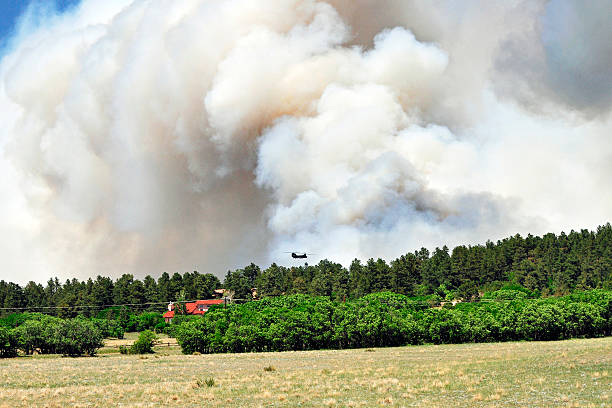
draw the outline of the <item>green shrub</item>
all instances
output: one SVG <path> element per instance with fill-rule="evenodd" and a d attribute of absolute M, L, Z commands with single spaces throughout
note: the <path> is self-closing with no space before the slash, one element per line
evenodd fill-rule
<path fill-rule="evenodd" d="M 209 337 L 211 328 L 209 319 L 200 319 L 189 322 L 186 322 L 176 327 L 174 331 L 176 339 L 184 354 L 191 354 L 194 352 L 208 353 L 213 352 L 209 345 L 210 343 L 208 337 Z"/>
<path fill-rule="evenodd" d="M 467 341 L 470 337 L 461 319 L 461 314 L 455 311 L 444 309 L 438 310 L 432 309 L 426 313 L 425 320 L 428 327 L 428 341 L 437 344 L 460 343 Z"/>
<path fill-rule="evenodd" d="M 36 351 L 42 354 L 51 354 L 56 353 L 56 346 L 53 333 L 55 329 L 56 325 L 60 324 L 63 320 L 59 318 L 50 316 L 42 316 L 42 319 L 27 320 L 15 329 L 15 333 L 18 344 L 18 348 L 22 350 L 25 354 L 31 354 Z"/>
<path fill-rule="evenodd" d="M 538 302 L 539 303 L 529 303 L 522 311 L 519 315 L 517 320 L 518 326 L 518 330 L 522 339 L 529 340 L 556 340 L 564 338 L 565 324 L 564 314 L 561 306 L 555 304 L 551 304 Z"/>
<path fill-rule="evenodd" d="M 149 330 L 144 330 L 146 331 L 141 332 L 136 342 L 131 346 L 130 353 L 133 354 L 146 354 L 153 353 L 153 346 L 155 341 L 158 337 L 153 332 Z"/>
<path fill-rule="evenodd" d="M 602 308 L 592 304 L 582 302 L 568 303 L 564 309 L 565 331 L 565 337 L 592 337 L 603 336 L 606 320 L 602 317 L 603 313 Z"/>
<path fill-rule="evenodd" d="M 100 331 L 103 337 L 112 337 L 120 339 L 124 338 L 124 331 L 123 327 L 119 323 L 119 322 L 115 320 L 103 319 L 94 318 L 92 321 Z"/>
<path fill-rule="evenodd" d="M 46 325 L 42 322 L 38 320 L 28 320 L 15 329 L 14 329 L 19 348 L 26 354 L 31 354 L 37 350 L 44 350 L 49 353 L 54 347 L 48 343 L 48 337 L 45 336 L 45 329 Z"/>
<path fill-rule="evenodd" d="M 155 333 L 163 333 L 166 331 L 166 327 L 170 325 L 164 321 L 162 321 L 158 323 L 153 328 Z"/>
<path fill-rule="evenodd" d="M 86 354 L 91 356 L 95 355 L 97 349 L 103 346 L 103 338 L 101 332 L 91 321 L 80 318 L 61 320 L 52 325 L 51 342 L 54 346 L 56 353 L 66 356 L 80 356 Z"/>
<path fill-rule="evenodd" d="M 165 324 L 162 313 L 150 312 L 144 312 L 137 316 L 138 323 L 137 326 L 137 331 L 151 330 L 155 329 L 157 325 L 161 324 Z"/>
<path fill-rule="evenodd" d="M 13 357 L 17 355 L 17 340 L 13 330 L 6 327 L 0 326 L 0 358 Z"/>
<path fill-rule="evenodd" d="M 27 321 L 32 320 L 41 320 L 49 316 L 47 316 L 41 313 L 35 312 L 25 312 L 23 313 L 12 313 L 1 319 L 0 320 L 0 325 L 9 328 L 14 328 L 18 327 Z"/>
<path fill-rule="evenodd" d="M 508 289 L 502 289 L 492 292 L 486 293 L 483 297 L 483 299 L 500 300 L 518 300 L 525 299 L 529 296 L 523 291 L 514 290 Z"/>

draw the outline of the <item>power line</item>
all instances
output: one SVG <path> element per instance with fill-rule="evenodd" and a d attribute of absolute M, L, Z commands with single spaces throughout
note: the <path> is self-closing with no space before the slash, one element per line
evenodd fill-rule
<path fill-rule="evenodd" d="M 15 310 L 48 309 L 74 309 L 78 308 L 82 309 L 93 308 L 108 308 L 112 307 L 135 306 L 146 306 L 163 305 L 167 305 L 170 303 L 176 304 L 196 302 L 198 300 L 180 300 L 178 301 L 155 302 L 137 303 L 114 304 L 98 305 L 84 305 L 62 306 L 40 306 L 18 307 L 0 307 L 0 310 Z"/>
<path fill-rule="evenodd" d="M 84 305 L 62 306 L 40 306 L 18 307 L 0 307 L 0 310 L 45 310 L 88 309 L 102 309 L 114 307 L 135 307 L 158 306 L 172 304 L 192 303 L 198 300 L 179 300 L 177 301 L 154 302 L 136 303 L 113 304 L 97 305 Z M 514 300 L 506 299 L 480 299 L 476 301 L 469 301 L 459 302 L 455 304 L 484 303 L 504 303 L 511 302 Z M 432 307 L 428 301 L 423 300 L 408 301 L 415 305 Z M 232 301 L 248 301 L 248 299 L 232 299 Z M 449 301 L 442 301 L 439 306 L 444 306 L 445 303 L 452 303 Z M 278 296 L 269 296 L 273 298 Z M 391 302 L 382 302 L 388 304 Z"/>

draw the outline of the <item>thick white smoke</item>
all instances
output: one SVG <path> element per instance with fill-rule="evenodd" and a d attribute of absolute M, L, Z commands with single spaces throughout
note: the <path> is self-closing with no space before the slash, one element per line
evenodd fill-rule
<path fill-rule="evenodd" d="M 16 281 L 129 273 L 139 276 L 194 269 L 217 274 L 248 263 L 289 262 L 284 251 L 308 251 L 347 264 L 352 258 L 383 257 L 388 259 L 423 246 L 482 242 L 511 234 L 596 226 L 610 220 L 612 157 L 609 91 L 611 78 L 607 40 L 588 23 L 599 19 L 604 2 L 576 16 L 566 11 L 577 1 L 515 2 L 395 0 L 262 0 L 106 1 L 86 0 L 72 12 L 57 16 L 31 12 L 0 64 L 0 191 L 4 199 L 0 204 L 0 278 Z M 570 41 L 576 30 L 579 38 L 601 38 L 586 49 L 590 65 L 578 65 L 580 44 Z M 528 44 L 521 58 L 514 58 L 521 44 Z"/>

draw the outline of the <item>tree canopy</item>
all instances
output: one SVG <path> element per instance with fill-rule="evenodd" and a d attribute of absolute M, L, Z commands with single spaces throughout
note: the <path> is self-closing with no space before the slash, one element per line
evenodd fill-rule
<path fill-rule="evenodd" d="M 512 284 L 546 295 L 562 295 L 578 290 L 612 288 L 612 226 L 608 223 L 592 231 L 584 230 L 558 234 L 549 233 L 540 237 L 531 235 L 524 237 L 518 234 L 495 242 L 488 241 L 483 245 L 460 245 L 451 250 L 445 246 L 430 251 L 425 248 L 403 255 L 389 262 L 382 259 L 356 260 L 346 267 L 325 258 L 314 265 L 290 267 L 274 264 L 264 269 L 252 263 L 244 268 L 226 272 L 223 283 L 212 273 L 187 272 L 170 274 L 164 271 L 157 280 L 150 275 L 141 280 L 128 273 L 115 280 L 100 276 L 85 281 L 49 279 L 46 285 L 30 281 L 25 287 L 11 282 L 0 281 L 0 304 L 5 314 L 18 310 L 39 311 L 61 317 L 73 317 L 78 314 L 94 316 L 108 304 L 138 304 L 141 310 L 159 311 L 165 309 L 165 302 L 211 298 L 215 289 L 222 287 L 230 291 L 236 299 L 248 299 L 254 287 L 261 298 L 286 294 L 306 294 L 326 297 L 332 300 L 356 299 L 371 293 L 390 291 L 409 296 L 421 296 L 437 294 L 443 297 L 451 295 L 465 299 Z"/>

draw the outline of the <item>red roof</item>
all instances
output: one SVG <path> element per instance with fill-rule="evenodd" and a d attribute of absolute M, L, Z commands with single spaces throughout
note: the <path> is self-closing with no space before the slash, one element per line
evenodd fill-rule
<path fill-rule="evenodd" d="M 198 310 L 198 306 L 203 305 L 201 306 L 206 306 L 205 309 L 208 309 L 209 306 L 223 304 L 224 300 L 222 299 L 214 299 L 210 300 L 198 300 L 195 302 L 185 303 L 187 314 L 204 314 L 206 310 Z"/>
<path fill-rule="evenodd" d="M 207 308 L 213 305 L 219 305 L 224 303 L 224 299 L 213 299 L 209 300 L 198 300 L 194 302 L 189 302 L 185 304 L 186 313 L 193 315 L 203 315 L 207 310 L 199 310 L 198 305 L 207 306 L 202 309 L 209 309 Z M 164 312 L 163 318 L 174 318 L 174 310 L 170 311 Z M 174 308 L 174 305 L 171 306 Z"/>

